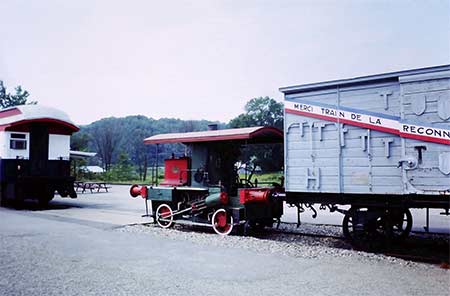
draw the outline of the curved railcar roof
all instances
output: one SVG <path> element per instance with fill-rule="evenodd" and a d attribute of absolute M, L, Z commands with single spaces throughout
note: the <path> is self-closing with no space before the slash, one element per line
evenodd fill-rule
<path fill-rule="evenodd" d="M 54 125 L 60 126 L 69 132 L 75 132 L 80 129 L 74 124 L 66 113 L 56 108 L 39 105 L 20 105 L 0 110 L 0 130 L 8 130 L 13 128 L 24 127 L 32 123 L 39 122 L 48 123 Z"/>
<path fill-rule="evenodd" d="M 152 136 L 144 140 L 144 144 L 182 143 L 205 142 L 230 141 L 246 141 L 249 143 L 281 143 L 283 140 L 283 134 L 281 130 L 271 127 L 260 127 L 237 128 L 231 129 L 213 130 L 194 132 L 161 134 Z"/>

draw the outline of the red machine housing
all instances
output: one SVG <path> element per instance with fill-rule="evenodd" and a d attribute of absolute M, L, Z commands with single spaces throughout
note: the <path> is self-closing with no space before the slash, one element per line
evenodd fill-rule
<path fill-rule="evenodd" d="M 267 203 L 271 194 L 271 189 L 267 188 L 250 188 L 248 189 L 244 189 L 240 190 L 240 203 L 243 204 L 255 202 L 263 202 Z"/>
<path fill-rule="evenodd" d="M 140 195 L 142 198 L 146 199 L 148 196 L 148 188 L 145 186 L 140 186 L 136 184 L 134 184 L 130 189 L 130 194 L 132 197 L 136 197 Z"/>
<path fill-rule="evenodd" d="M 168 186 L 178 186 L 189 185 L 189 176 L 190 162 L 190 158 L 185 157 L 177 159 L 173 158 L 174 159 L 165 159 L 165 166 L 164 181 L 159 185 Z"/>

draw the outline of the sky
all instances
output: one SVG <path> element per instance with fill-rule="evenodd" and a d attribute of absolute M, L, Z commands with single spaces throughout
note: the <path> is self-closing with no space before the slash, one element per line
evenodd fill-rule
<path fill-rule="evenodd" d="M 212 0 L 178 1 L 129 0 L 125 1 L 78 0 L 68 1 L 46 0 L 0 0 L 0 78 L 11 92 L 16 85 L 21 85 L 31 93 L 30 100 L 65 110 L 76 124 L 86 124 L 102 118 L 112 116 L 143 115 L 154 118 L 208 119 L 226 122 L 243 112 L 245 103 L 254 97 L 269 96 L 279 101 L 283 100 L 280 87 L 446 64 L 450 64 L 450 0 L 408 1 L 321 0 L 225 1 Z"/>

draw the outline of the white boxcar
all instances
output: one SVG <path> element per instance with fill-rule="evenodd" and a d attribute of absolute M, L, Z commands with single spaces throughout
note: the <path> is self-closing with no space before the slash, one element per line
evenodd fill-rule
<path fill-rule="evenodd" d="M 287 200 L 296 203 L 348 204 L 364 207 L 404 208 L 409 216 L 408 207 L 430 207 L 448 209 L 450 197 L 450 65 L 441 66 L 341 80 L 280 88 L 285 96 L 285 183 Z"/>

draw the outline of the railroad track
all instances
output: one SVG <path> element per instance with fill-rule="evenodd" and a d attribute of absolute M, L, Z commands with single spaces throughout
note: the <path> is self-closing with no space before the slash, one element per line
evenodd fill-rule
<path fill-rule="evenodd" d="M 368 252 L 369 253 L 381 254 L 409 261 L 440 265 L 444 268 L 449 268 L 449 246 L 450 236 L 443 234 L 419 232 L 413 232 L 411 236 L 404 241 L 395 246 L 375 248 L 355 248 L 346 240 L 341 232 L 341 226 L 324 224 L 302 224 L 298 229 L 295 223 L 282 222 L 279 228 L 266 228 L 262 231 L 250 230 L 247 235 L 259 239 L 292 243 L 309 243 L 301 238 L 305 237 L 313 239 L 317 239 L 317 242 L 323 242 L 323 247 L 327 247 Z M 210 229 L 197 226 L 177 225 L 177 230 L 183 232 L 192 232 L 194 228 L 199 231 L 207 233 L 213 233 Z M 327 231 L 331 233 L 322 233 Z"/>
<path fill-rule="evenodd" d="M 442 268 L 449 269 L 450 249 L 449 245 L 450 237 L 448 234 L 414 231 L 410 237 L 403 242 L 399 242 L 399 245 L 396 245 L 388 247 L 384 246 L 379 249 L 361 248 L 354 248 L 348 242 L 348 248 L 352 248 L 356 250 L 382 254 L 388 256 L 398 258 L 409 261 L 419 262 L 433 264 L 440 264 Z M 345 241 L 344 237 L 331 234 L 313 233 L 300 230 L 289 230 L 273 228 L 267 230 L 267 233 L 288 235 L 303 236 L 321 239 L 322 238 L 327 238 L 341 241 Z M 322 224 L 318 224 L 315 226 L 324 227 L 339 227 L 336 225 Z M 288 223 L 284 222 L 283 224 L 292 227 L 297 225 L 294 223 Z M 308 228 L 312 228 L 310 223 Z M 439 246 L 436 248 L 436 243 Z"/>
<path fill-rule="evenodd" d="M 301 230 L 301 226 L 295 230 L 288 230 L 276 228 L 269 228 L 264 230 L 264 232 L 270 233 L 274 233 L 292 235 L 299 235 L 308 237 L 327 238 L 331 238 L 340 240 L 344 240 L 346 239 L 342 236 L 327 234 L 316 233 L 312 233 L 305 231 Z M 281 225 L 287 225 L 292 227 L 296 227 L 296 223 L 294 223 L 282 222 Z M 319 226 L 323 226 L 338 227 L 334 225 L 321 224 L 316 224 Z"/>

